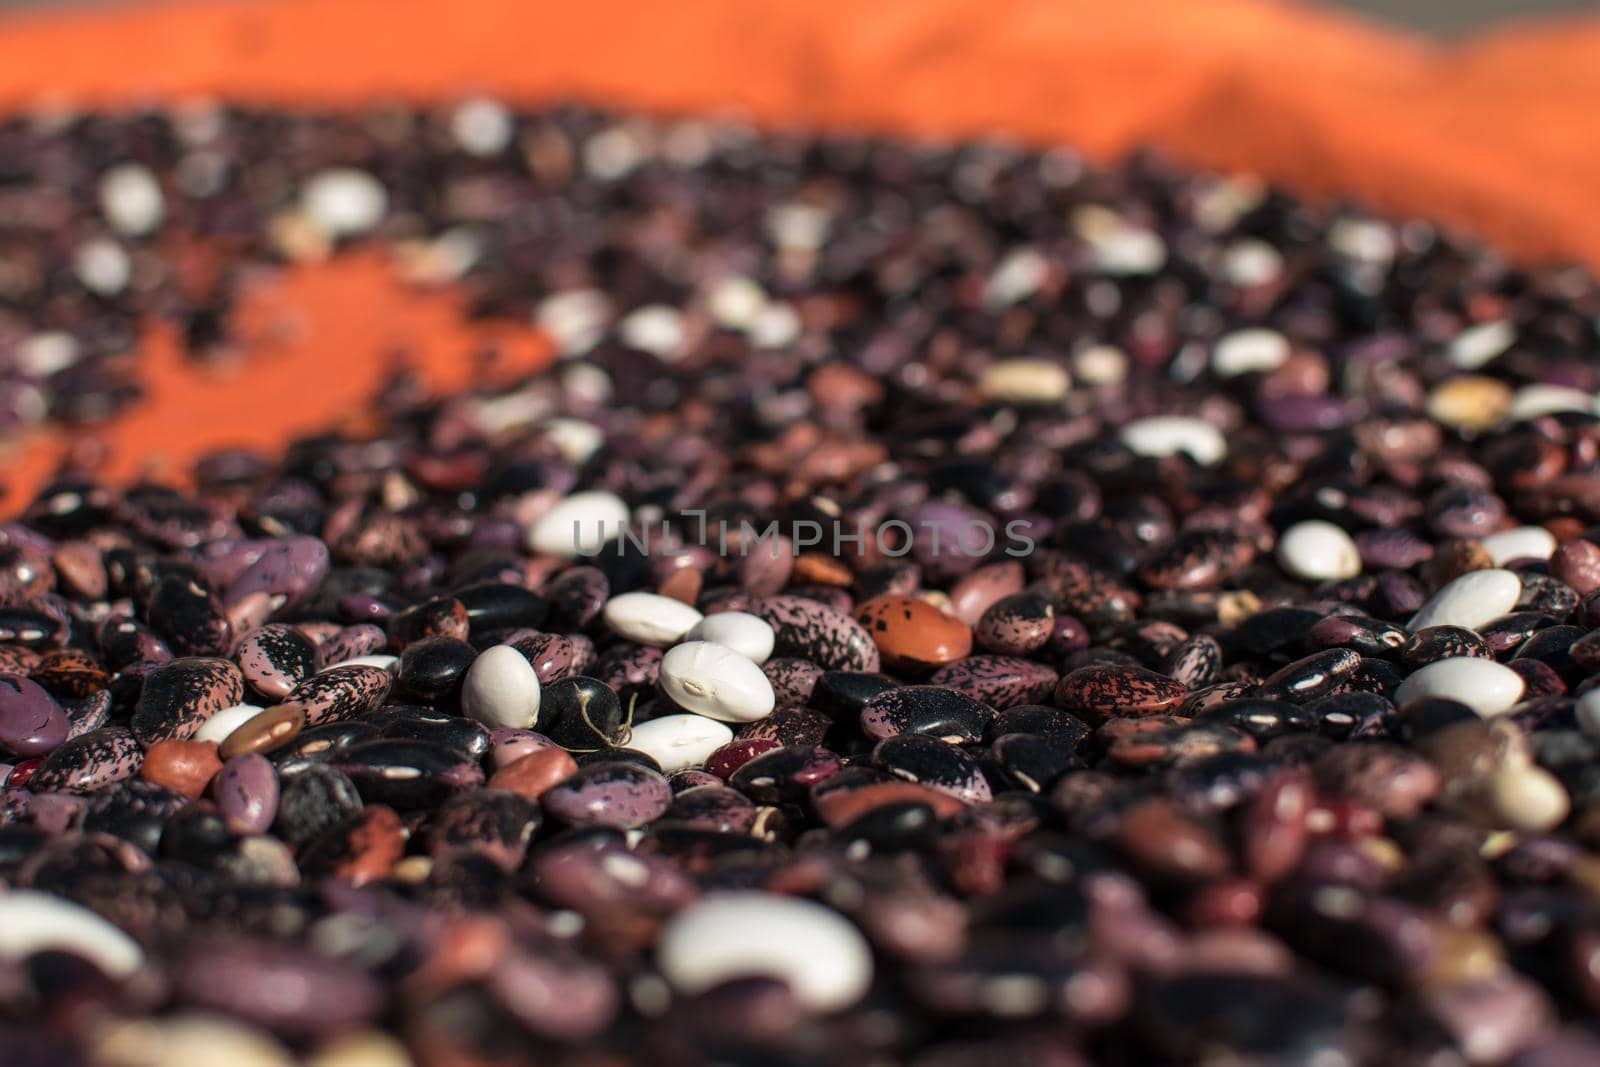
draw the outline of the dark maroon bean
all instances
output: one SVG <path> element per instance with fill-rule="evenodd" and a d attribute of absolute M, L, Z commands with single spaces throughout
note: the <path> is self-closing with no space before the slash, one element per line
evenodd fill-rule
<path fill-rule="evenodd" d="M 1316 760 L 1314 771 L 1319 790 L 1364 804 L 1392 817 L 1403 818 L 1413 815 L 1436 794 L 1440 786 L 1440 774 L 1426 761 L 1394 744 L 1358 743 L 1331 748 Z"/>
<path fill-rule="evenodd" d="M 377 980 L 353 962 L 342 961 L 302 948 L 254 941 L 194 944 L 186 954 L 175 976 L 176 993 L 181 1003 L 247 1020 L 268 1029 L 296 1036 L 328 1035 L 347 1030 L 376 1017 L 385 1008 L 386 994 Z M 267 990 L 278 991 L 272 996 L 262 995 Z"/>

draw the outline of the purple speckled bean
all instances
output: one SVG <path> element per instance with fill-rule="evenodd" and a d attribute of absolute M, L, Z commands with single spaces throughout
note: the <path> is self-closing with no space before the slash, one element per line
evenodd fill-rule
<path fill-rule="evenodd" d="M 776 708 L 804 707 L 809 701 L 818 681 L 824 672 L 822 668 L 806 660 L 792 657 L 771 658 L 761 667 L 773 688 Z"/>
<path fill-rule="evenodd" d="M 1048 703 L 1058 680 L 1057 671 L 1036 661 L 1012 656 L 980 655 L 971 656 L 946 665 L 927 679 L 931 685 L 947 687 L 995 708 L 1003 708 L 1027 704 Z"/>
<path fill-rule="evenodd" d="M 246 682 L 263 696 L 273 699 L 282 699 L 298 684 L 317 670 L 319 661 L 318 647 L 292 626 L 281 624 L 269 624 L 246 634 L 235 649 L 234 657 Z"/>
<path fill-rule="evenodd" d="M 761 617 L 775 628 L 774 656 L 807 659 L 826 670 L 876 671 L 881 663 L 879 650 L 866 629 L 854 619 L 817 601 L 794 595 L 753 598 L 747 607 L 731 607 L 726 610 L 747 610 Z"/>
<path fill-rule="evenodd" d="M 135 777 L 143 760 L 143 751 L 133 734 L 125 728 L 112 726 L 89 732 L 66 741 L 49 755 L 34 773 L 28 785 L 36 793 L 50 792 L 89 793 L 115 782 Z"/>
<path fill-rule="evenodd" d="M 355 718 L 379 707 L 387 696 L 391 685 L 389 672 L 380 668 L 366 665 L 352 665 L 327 669 L 302 681 L 285 698 L 283 703 L 296 705 L 304 709 L 307 729 L 323 724 Z"/>
<path fill-rule="evenodd" d="M 320 662 L 331 667 L 352 659 L 381 652 L 388 648 L 389 642 L 388 636 L 382 627 L 371 623 L 359 623 L 341 629 L 319 646 Z"/>
<path fill-rule="evenodd" d="M 644 825 L 661 816 L 671 804 L 672 792 L 667 780 L 660 774 L 633 763 L 606 762 L 581 767 L 577 773 L 544 793 L 541 799 L 546 811 L 553 816 L 571 824 L 608 826 L 625 829 Z"/>
<path fill-rule="evenodd" d="M 133 734 L 145 745 L 168 739 L 189 739 L 217 711 L 243 701 L 244 679 L 232 662 L 216 658 L 190 657 L 163 664 L 148 674 L 130 724 Z"/>

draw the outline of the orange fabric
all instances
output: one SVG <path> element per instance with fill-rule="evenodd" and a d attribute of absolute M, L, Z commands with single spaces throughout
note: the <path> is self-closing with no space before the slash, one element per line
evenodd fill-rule
<path fill-rule="evenodd" d="M 1470 227 L 1522 256 L 1576 258 L 1600 267 L 1600 20 L 1543 23 L 1445 47 L 1311 7 L 1257 0 L 417 0 L 224 0 L 137 5 L 55 15 L 15 16 L 0 24 L 0 110 L 35 104 L 114 105 L 199 96 L 278 104 L 354 105 L 382 99 L 447 100 L 477 90 L 528 103 L 567 97 L 661 111 L 737 110 L 768 124 L 864 128 L 938 137 L 999 131 L 1029 141 L 1073 144 L 1099 160 L 1148 142 L 1199 165 L 1258 172 L 1311 193 L 1350 195 L 1394 211 L 1419 212 Z M 153 401 L 106 432 L 112 474 L 124 478 L 157 461 L 179 469 L 198 452 L 229 442 L 268 446 L 295 432 L 340 421 L 387 368 L 395 340 L 409 340 L 426 379 L 438 388 L 461 380 L 463 356 L 477 342 L 448 295 L 411 300 L 375 259 L 298 271 L 261 299 L 256 313 L 302 321 L 305 331 L 282 350 L 226 376 L 197 380 L 172 357 L 170 338 L 148 342 Z M 56 462 L 65 443 L 47 437 L 5 464 L 11 510 Z M 505 325 L 523 365 L 538 358 L 539 346 L 527 329 Z"/>

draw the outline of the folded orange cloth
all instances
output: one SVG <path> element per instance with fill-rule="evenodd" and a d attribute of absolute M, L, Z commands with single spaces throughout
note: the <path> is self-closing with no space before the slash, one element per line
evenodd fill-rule
<path fill-rule="evenodd" d="M 1524 257 L 1600 260 L 1600 21 L 1579 19 L 1517 28 L 1458 44 L 1438 45 L 1313 7 L 1251 0 L 676 0 L 226 0 L 163 3 L 10 18 L 0 26 L 0 109 L 36 104 L 115 105 L 200 96 L 264 103 L 342 105 L 386 99 L 447 100 L 475 90 L 526 103 L 570 98 L 657 111 L 738 111 L 770 124 L 871 129 L 934 137 L 987 133 L 1072 145 L 1101 160 L 1148 142 L 1196 165 L 1261 173 L 1310 193 L 1340 195 L 1462 224 Z M 410 338 L 426 379 L 438 388 L 459 380 L 464 356 L 482 339 L 466 330 L 447 296 L 411 308 L 379 264 L 365 261 L 286 280 L 274 297 L 294 309 L 306 328 L 293 344 L 220 380 L 193 380 L 160 337 L 151 338 L 153 400 L 105 432 L 113 474 L 126 477 L 156 459 L 180 468 L 199 452 L 231 442 L 265 446 L 344 417 L 387 369 L 396 339 Z M 45 438 L 8 465 L 9 511 L 58 460 L 64 442 Z M 305 370 L 341 365 L 337 383 L 308 391 Z M 536 359 L 537 340 L 508 324 L 522 361 Z M 359 322 L 339 312 L 353 293 L 361 298 Z"/>

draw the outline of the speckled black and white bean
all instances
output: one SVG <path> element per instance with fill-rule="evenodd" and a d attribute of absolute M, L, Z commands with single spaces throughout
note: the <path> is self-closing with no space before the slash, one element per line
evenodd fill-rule
<path fill-rule="evenodd" d="M 986 725 L 995 712 L 989 705 L 953 688 L 930 684 L 888 690 L 871 699 L 862 710 L 860 720 L 862 728 L 868 737 L 879 740 L 907 733 L 920 733 L 957 742 L 975 741 L 982 737 Z"/>
<path fill-rule="evenodd" d="M 875 746 L 871 754 L 873 764 L 895 776 L 956 797 L 966 803 L 981 803 L 990 799 L 991 789 L 976 759 L 960 747 L 924 734 L 908 733 L 884 739 Z"/>
<path fill-rule="evenodd" d="M 111 726 L 88 732 L 68 740 L 49 755 L 33 774 L 28 786 L 36 793 L 52 792 L 89 793 L 137 775 L 143 760 L 143 751 L 135 736 L 126 728 Z"/>
<path fill-rule="evenodd" d="M 217 711 L 241 702 L 244 694 L 244 680 L 238 668 L 231 661 L 210 657 L 189 657 L 175 660 L 156 668 L 145 677 L 142 691 L 130 722 L 131 731 L 146 746 L 162 740 L 190 738 Z"/>
<path fill-rule="evenodd" d="M 980 655 L 966 658 L 947 665 L 929 677 L 929 685 L 949 687 L 982 703 L 1001 709 L 1018 705 L 1048 702 L 1059 678 L 1057 672 L 1042 663 L 1017 657 L 993 655 Z"/>
<path fill-rule="evenodd" d="M 302 681 L 285 698 L 284 703 L 296 703 L 305 709 L 307 728 L 357 717 L 376 709 L 387 696 L 391 685 L 391 678 L 388 672 L 380 668 L 362 665 L 353 665 L 327 669 Z"/>
<path fill-rule="evenodd" d="M 1031 733 L 1010 733 L 997 738 L 990 748 L 990 755 L 1008 782 L 1031 793 L 1045 793 L 1066 775 L 1084 766 L 1084 762 L 1074 751 L 1073 746 L 1055 737 Z"/>
<path fill-rule="evenodd" d="M 282 624 L 269 624 L 246 634 L 235 649 L 234 658 L 246 682 L 257 692 L 270 699 L 280 699 L 287 696 L 298 683 L 316 672 L 319 663 L 318 646 L 294 627 Z"/>
<path fill-rule="evenodd" d="M 541 798 L 545 811 L 569 824 L 603 826 L 627 829 L 641 826 L 658 818 L 667 811 L 673 798 L 670 786 L 664 776 L 637 764 L 616 762 L 602 762 L 581 767 L 576 774 L 547 791 Z"/>

